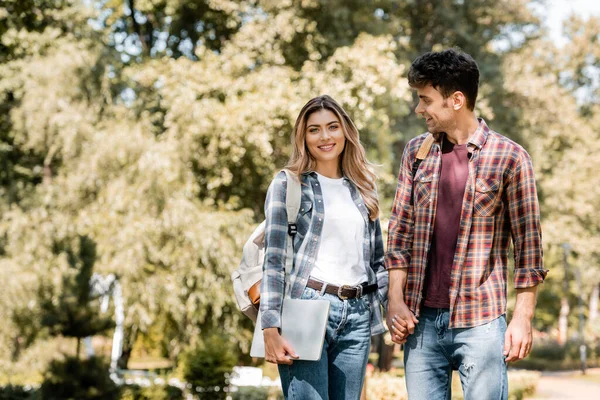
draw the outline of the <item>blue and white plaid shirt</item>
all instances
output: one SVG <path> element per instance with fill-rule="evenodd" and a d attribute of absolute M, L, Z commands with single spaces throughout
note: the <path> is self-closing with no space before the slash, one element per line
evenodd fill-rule
<path fill-rule="evenodd" d="M 266 224 L 265 229 L 265 258 L 263 268 L 263 277 L 260 290 L 261 294 L 260 308 L 262 315 L 262 328 L 281 327 L 281 308 L 284 295 L 284 285 L 287 241 L 289 237 L 287 233 L 286 188 L 287 182 L 285 172 L 280 172 L 272 182 L 268 190 L 265 205 Z M 302 188 L 301 205 L 297 220 L 297 233 L 294 237 L 294 262 L 290 277 L 291 298 L 299 298 L 304 291 L 318 254 L 324 217 L 324 208 L 321 188 L 315 172 L 308 172 L 301 175 Z M 381 306 L 387 303 L 388 273 L 384 266 L 384 253 L 381 229 L 379 219 L 373 221 L 369 219 L 369 212 L 358 190 L 350 180 L 344 177 L 344 183 L 349 189 L 354 202 L 364 218 L 366 226 L 363 244 L 363 251 L 369 284 L 378 283 L 378 291 L 370 294 L 371 314 L 371 335 L 377 335 L 385 331 Z"/>

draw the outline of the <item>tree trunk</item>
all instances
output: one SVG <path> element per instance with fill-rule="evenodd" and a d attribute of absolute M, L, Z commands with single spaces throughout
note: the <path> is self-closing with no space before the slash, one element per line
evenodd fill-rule
<path fill-rule="evenodd" d="M 569 289 L 569 273 L 568 254 L 570 249 L 568 244 L 563 244 L 563 264 L 564 268 L 563 285 L 563 291 L 561 299 L 561 306 L 559 315 L 558 328 L 558 343 L 561 345 L 565 345 L 568 339 L 568 333 L 567 335 L 568 325 L 568 317 L 570 310 L 568 301 Z"/>
<path fill-rule="evenodd" d="M 569 313 L 570 309 L 567 298 L 565 293 L 561 299 L 561 305 L 558 324 L 559 335 L 558 336 L 558 343 L 561 345 L 565 345 L 567 340 L 568 318 Z"/>
<path fill-rule="evenodd" d="M 593 287 L 590 297 L 589 306 L 589 323 L 592 324 L 594 323 L 598 316 L 598 311 L 600 292 L 600 283 L 596 282 Z"/>
<path fill-rule="evenodd" d="M 21 354 L 21 339 L 19 335 L 16 335 L 13 340 L 13 347 L 11 353 L 11 361 L 14 362 L 18 361 L 19 358 Z"/>
<path fill-rule="evenodd" d="M 135 343 L 137 338 L 138 330 L 136 326 L 126 327 L 124 331 L 122 353 L 120 357 L 117 362 L 117 368 L 122 369 L 127 369 L 129 359 L 132 353 L 133 347 Z"/>
<path fill-rule="evenodd" d="M 392 367 L 393 356 L 395 344 L 389 345 L 386 344 L 382 336 L 379 342 L 378 350 L 379 356 L 378 363 L 378 367 L 380 371 L 385 372 L 389 371 Z"/>
<path fill-rule="evenodd" d="M 81 338 L 76 338 L 77 342 L 76 352 L 76 356 L 77 360 L 79 360 L 80 352 L 81 342 Z"/>

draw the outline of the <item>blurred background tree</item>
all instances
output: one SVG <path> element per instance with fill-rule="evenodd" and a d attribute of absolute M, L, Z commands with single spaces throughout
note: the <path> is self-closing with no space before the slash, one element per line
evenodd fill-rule
<path fill-rule="evenodd" d="M 477 112 L 494 129 L 520 142 L 534 158 L 542 207 L 547 268 L 552 270 L 539 298 L 536 328 L 551 333 L 557 329 L 558 300 L 565 295 L 573 302 L 576 284 L 563 293 L 561 244 L 572 244 L 571 267 L 581 270 L 586 304 L 597 305 L 600 189 L 598 179 L 600 122 L 598 73 L 600 21 L 596 18 L 567 20 L 567 43 L 561 48 L 548 39 L 538 11 L 545 1 L 478 0 L 474 1 L 208 0 L 5 0 L 0 8 L 0 278 L 5 283 L 0 301 L 0 370 L 9 377 L 40 341 L 50 340 L 42 328 L 47 302 L 32 295 L 48 289 L 57 294 L 69 272 L 66 252 L 56 252 L 56 244 L 65 238 L 86 237 L 95 243 L 94 271 L 115 274 L 122 284 L 126 312 L 124 353 L 119 365 L 125 369 L 132 354 L 152 353 L 175 362 L 192 345 L 219 330 L 242 353 L 247 353 L 253 326 L 237 311 L 228 277 L 239 261 L 240 249 L 252 226 L 263 217 L 264 194 L 273 175 L 287 160 L 290 133 L 299 110 L 308 99 L 325 92 L 338 99 L 354 118 L 371 161 L 377 163 L 384 227 L 391 207 L 400 155 L 406 142 L 426 128 L 414 113 L 415 99 L 405 79 L 410 62 L 422 52 L 458 46 L 475 56 L 482 74 Z M 589 335 L 598 335 L 598 324 L 589 324 Z"/>

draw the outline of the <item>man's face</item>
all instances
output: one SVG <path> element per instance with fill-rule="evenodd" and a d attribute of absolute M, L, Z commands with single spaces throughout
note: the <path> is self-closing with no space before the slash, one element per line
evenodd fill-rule
<path fill-rule="evenodd" d="M 452 95 L 445 100 L 442 94 L 431 85 L 416 89 L 419 97 L 419 102 L 415 110 L 416 114 L 423 116 L 426 120 L 427 128 L 430 133 L 436 133 L 447 132 L 456 126 L 455 117 L 452 106 Z"/>

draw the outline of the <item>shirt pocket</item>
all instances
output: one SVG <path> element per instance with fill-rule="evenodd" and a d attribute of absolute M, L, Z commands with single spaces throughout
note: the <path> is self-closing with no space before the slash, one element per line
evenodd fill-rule
<path fill-rule="evenodd" d="M 415 176 L 413 183 L 413 192 L 414 202 L 415 206 L 421 208 L 425 207 L 429 207 L 432 200 L 433 178 L 433 170 L 425 170 L 423 171 L 419 171 Z"/>
<path fill-rule="evenodd" d="M 477 178 L 475 186 L 474 207 L 474 216 L 490 216 L 494 215 L 499 196 L 500 182 L 498 179 L 488 178 Z"/>
<path fill-rule="evenodd" d="M 313 205 L 311 201 L 301 201 L 300 207 L 298 215 L 297 222 L 298 233 L 303 237 L 305 236 L 310 226 L 313 208 Z"/>

